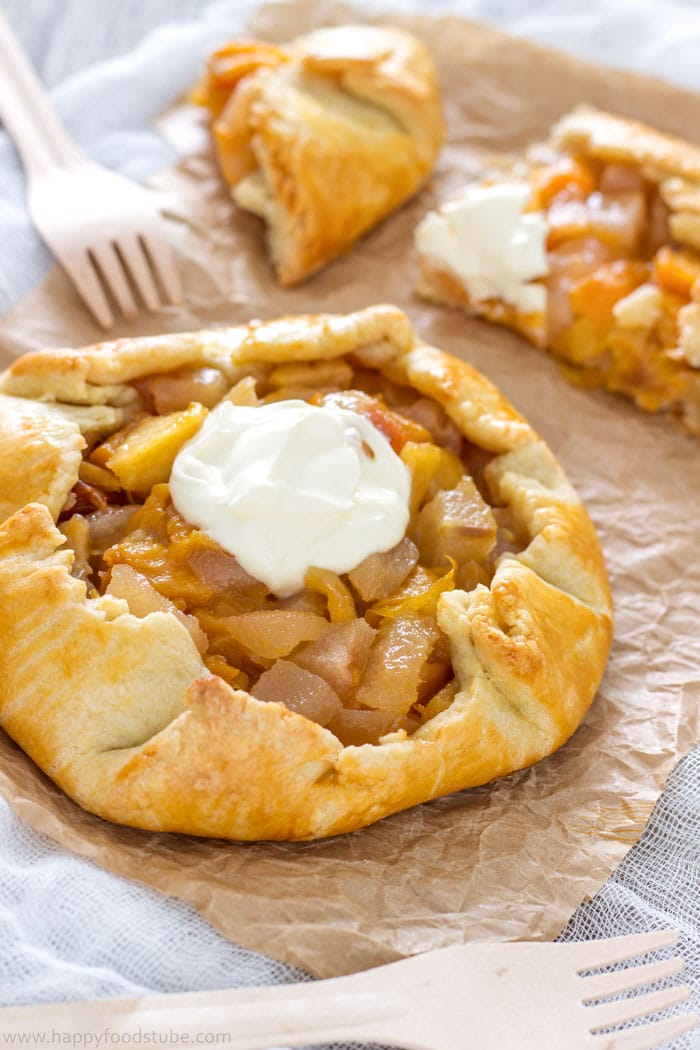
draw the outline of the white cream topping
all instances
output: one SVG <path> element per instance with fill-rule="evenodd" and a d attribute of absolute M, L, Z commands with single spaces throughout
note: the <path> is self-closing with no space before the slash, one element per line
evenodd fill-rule
<path fill-rule="evenodd" d="M 300 400 L 288 400 L 255 407 L 237 406 L 225 400 L 210 412 L 197 435 L 182 448 L 171 471 L 170 488 L 174 507 L 192 524 L 207 532 L 251 574 L 264 582 L 273 593 L 285 597 L 303 588 L 306 571 L 313 566 L 341 573 L 353 569 L 369 554 L 390 549 L 403 538 L 409 517 L 410 473 L 386 439 L 363 415 L 335 406 L 314 406 Z"/>
<path fill-rule="evenodd" d="M 473 303 L 494 298 L 513 304 L 523 314 L 544 312 L 546 307 L 546 290 L 542 285 L 527 283 L 549 272 L 546 250 L 547 224 L 543 212 L 523 212 L 531 193 L 529 187 L 519 182 L 491 186 L 468 186 L 460 196 L 446 203 L 437 211 L 429 212 L 416 229 L 415 238 L 418 251 L 439 267 L 455 274 L 463 283 Z"/>

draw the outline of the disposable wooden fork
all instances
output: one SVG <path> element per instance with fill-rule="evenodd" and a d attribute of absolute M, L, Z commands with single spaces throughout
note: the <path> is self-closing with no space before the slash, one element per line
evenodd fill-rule
<path fill-rule="evenodd" d="M 136 291 L 149 311 L 162 309 L 161 296 L 171 303 L 181 302 L 181 286 L 161 217 L 150 193 L 135 184 L 95 164 L 71 141 L 58 120 L 39 81 L 5 19 L 0 12 L 0 117 L 20 153 L 28 179 L 28 207 L 36 228 L 69 275 L 81 297 L 102 327 L 111 328 L 114 318 L 106 288 L 126 319 L 133 319 L 138 312 Z"/>
<path fill-rule="evenodd" d="M 676 985 L 620 999 L 620 994 L 667 979 L 684 967 L 681 958 L 653 961 L 613 970 L 607 968 L 676 942 L 675 930 L 578 943 L 476 943 L 436 950 L 351 976 L 300 984 L 125 999 L 0 1009 L 0 1031 L 4 1044 L 26 1044 L 33 1033 L 39 1046 L 42 1032 L 58 1033 L 62 1041 L 73 1046 L 130 1045 L 160 1045 L 167 1033 L 173 1045 L 217 1045 L 241 1050 L 308 1045 L 338 1041 L 361 1041 L 422 1050 L 646 1050 L 688 1031 L 698 1022 L 694 1015 L 673 1016 L 632 1027 L 628 1025 L 686 1000 L 690 988 Z"/>

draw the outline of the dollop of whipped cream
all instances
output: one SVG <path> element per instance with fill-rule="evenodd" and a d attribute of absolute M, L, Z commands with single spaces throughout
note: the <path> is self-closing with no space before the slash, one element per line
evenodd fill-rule
<path fill-rule="evenodd" d="M 312 566 L 342 573 L 355 568 L 367 555 L 390 549 L 403 538 L 409 517 L 410 473 L 384 436 L 365 417 L 336 405 L 318 406 L 292 399 L 255 407 L 237 406 L 225 400 L 210 412 L 197 435 L 186 444 L 175 459 L 170 479 L 171 496 L 176 509 L 192 524 L 207 532 L 227 551 L 235 556 L 249 573 L 264 582 L 273 594 L 285 597 L 303 588 L 306 571 Z"/>
<path fill-rule="evenodd" d="M 525 183 L 468 186 L 460 196 L 446 203 L 437 211 L 429 212 L 415 230 L 415 238 L 418 251 L 439 267 L 460 277 L 473 303 L 495 297 L 513 305 L 523 314 L 544 312 L 546 305 L 546 290 L 542 285 L 527 283 L 549 272 L 546 250 L 547 224 L 543 212 L 524 212 L 530 196 L 530 188 Z"/>

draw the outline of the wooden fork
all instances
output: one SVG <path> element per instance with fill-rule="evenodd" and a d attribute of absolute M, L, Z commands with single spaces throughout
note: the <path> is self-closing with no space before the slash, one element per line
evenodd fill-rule
<path fill-rule="evenodd" d="M 669 930 L 582 943 L 476 943 L 436 950 L 350 976 L 300 984 L 114 1000 L 0 1009 L 0 1032 L 5 1043 L 25 1043 L 30 1036 L 52 1031 L 74 1046 L 109 1045 L 123 1040 L 133 1045 L 155 1044 L 168 1032 L 174 1044 L 227 1046 L 239 1050 L 308 1045 L 338 1041 L 369 1042 L 420 1050 L 646 1050 L 690 1030 L 699 1020 L 692 1014 L 672 1016 L 631 1027 L 631 1023 L 685 1001 L 691 989 L 675 985 L 621 999 L 622 993 L 664 980 L 684 968 L 681 958 L 658 960 L 613 970 L 608 967 L 676 943 L 677 933 Z"/>
<path fill-rule="evenodd" d="M 138 313 L 136 290 L 149 311 L 161 310 L 161 293 L 171 303 L 182 302 L 181 286 L 161 217 L 151 195 L 145 189 L 95 164 L 71 141 L 58 120 L 41 85 L 3 15 L 0 12 L 0 117 L 18 149 L 28 177 L 28 207 L 36 228 L 69 275 L 81 297 L 102 327 L 109 328 L 115 322 L 105 286 L 126 319 L 132 320 Z"/>

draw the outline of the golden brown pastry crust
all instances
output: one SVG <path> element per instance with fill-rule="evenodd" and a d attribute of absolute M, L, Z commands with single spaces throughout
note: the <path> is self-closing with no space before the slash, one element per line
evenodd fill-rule
<path fill-rule="evenodd" d="M 442 141 L 443 128 L 435 69 L 427 50 L 419 40 L 403 30 L 384 27 L 346 26 L 316 30 L 289 45 L 288 59 L 275 66 L 263 66 L 240 79 L 215 127 L 221 167 L 240 205 L 261 215 L 267 221 L 271 253 L 281 285 L 297 284 L 354 243 L 363 234 L 414 194 L 431 170 Z"/>
<path fill-rule="evenodd" d="M 418 341 L 404 315 L 392 307 L 374 307 L 351 315 L 290 318 L 217 332 L 128 340 L 78 351 L 41 353 L 22 358 L 0 377 L 0 390 L 20 406 L 31 425 L 60 436 L 64 468 L 56 470 L 55 447 L 45 442 L 43 468 L 37 451 L 27 460 L 27 440 L 5 413 L 0 414 L 0 442 L 9 462 L 50 479 L 42 488 L 27 479 L 27 503 L 0 526 L 0 725 L 81 806 L 110 820 L 137 827 L 238 839 L 307 839 L 351 831 L 391 813 L 445 793 L 481 784 L 537 761 L 559 747 L 580 724 L 602 677 L 611 640 L 611 600 L 603 560 L 591 521 L 550 451 L 499 392 L 472 367 Z M 444 593 L 438 608 L 439 623 L 449 637 L 460 690 L 451 706 L 408 737 L 400 731 L 373 745 L 345 748 L 331 732 L 276 703 L 263 703 L 208 673 L 187 630 L 170 613 L 131 616 L 125 601 L 108 596 L 87 599 L 84 585 L 69 574 L 72 557 L 53 521 L 76 476 L 80 431 L 76 422 L 60 430 L 72 399 L 120 404 L 128 398 L 128 379 L 183 364 L 215 361 L 235 377 L 259 362 L 330 358 L 350 354 L 438 400 L 468 439 L 496 453 L 488 469 L 495 498 L 509 506 L 529 543 L 522 554 L 502 556 L 490 587 Z"/>

